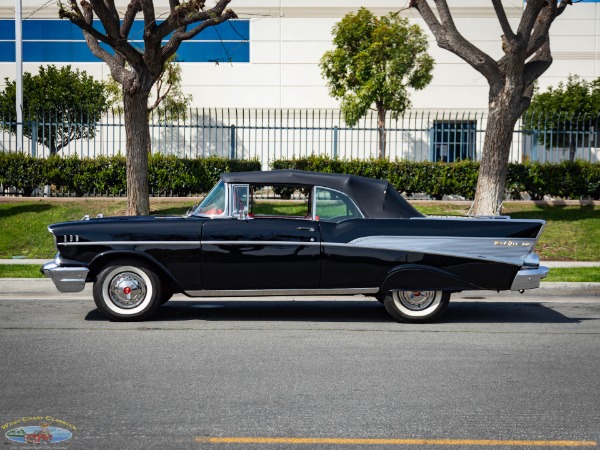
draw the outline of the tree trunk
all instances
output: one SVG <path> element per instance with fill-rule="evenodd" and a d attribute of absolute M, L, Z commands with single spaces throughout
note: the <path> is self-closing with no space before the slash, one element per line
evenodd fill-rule
<path fill-rule="evenodd" d="M 129 125 L 126 129 L 126 163 L 127 185 L 127 215 L 148 215 L 150 211 L 149 204 L 148 161 L 148 149 L 149 127 L 147 119 L 147 112 L 148 92 L 138 91 L 124 93 L 124 110 L 125 122 Z"/>
<path fill-rule="evenodd" d="M 569 154 L 569 161 L 573 162 L 574 160 L 575 162 L 575 157 L 577 149 L 576 140 L 571 135 L 570 139 Z"/>
<path fill-rule="evenodd" d="M 385 124 L 386 110 L 378 101 L 376 104 L 378 111 L 378 125 L 379 147 L 379 159 L 384 159 L 386 156 L 386 135 Z"/>
<path fill-rule="evenodd" d="M 488 122 L 485 135 L 483 152 L 479 170 L 477 188 L 474 201 L 469 212 L 470 215 L 496 215 L 501 214 L 501 209 L 505 193 L 506 180 L 508 171 L 508 163 L 514 128 L 520 114 L 518 106 L 512 104 L 517 96 L 507 90 L 501 90 L 498 95 L 490 98 Z"/>

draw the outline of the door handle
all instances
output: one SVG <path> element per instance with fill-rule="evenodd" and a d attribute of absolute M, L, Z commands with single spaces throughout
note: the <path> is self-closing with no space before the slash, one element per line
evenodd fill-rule
<path fill-rule="evenodd" d="M 297 227 L 296 229 L 298 230 L 314 232 L 316 230 L 312 227 Z"/>

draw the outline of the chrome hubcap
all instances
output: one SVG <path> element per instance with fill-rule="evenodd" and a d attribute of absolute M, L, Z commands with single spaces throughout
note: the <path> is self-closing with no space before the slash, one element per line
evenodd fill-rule
<path fill-rule="evenodd" d="M 394 294 L 395 300 L 400 302 L 403 306 L 411 310 L 415 311 L 419 311 L 423 310 L 432 305 L 435 300 L 436 296 L 436 291 L 395 291 Z"/>
<path fill-rule="evenodd" d="M 129 309 L 134 308 L 140 305 L 146 297 L 147 291 L 146 285 L 141 277 L 132 272 L 123 272 L 114 277 L 110 282 L 109 291 L 110 298 L 113 303 L 120 308 Z"/>

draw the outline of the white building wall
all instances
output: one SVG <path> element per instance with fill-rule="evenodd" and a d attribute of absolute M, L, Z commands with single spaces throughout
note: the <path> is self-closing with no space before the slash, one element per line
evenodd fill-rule
<path fill-rule="evenodd" d="M 398 9 L 405 3 L 388 0 L 356 1 L 319 0 L 233 0 L 230 5 L 241 18 L 250 18 L 250 63 L 182 63 L 183 91 L 193 95 L 193 106 L 227 108 L 338 108 L 338 102 L 330 97 L 317 65 L 322 54 L 331 47 L 331 28 L 343 15 L 364 5 L 380 15 Z M 556 84 L 572 73 L 591 80 L 600 76 L 600 3 L 589 2 L 571 5 L 551 28 L 551 41 L 554 63 L 539 82 L 541 88 Z M 424 110 L 483 110 L 487 108 L 487 82 L 481 75 L 453 54 L 438 48 L 430 35 L 430 51 L 436 62 L 433 81 L 425 90 L 412 94 L 413 108 Z M 466 38 L 495 58 L 501 57 L 502 53 L 499 37 L 502 33 L 489 0 L 451 0 L 451 6 L 457 26 Z M 25 1 L 23 13 L 24 19 L 57 17 L 56 5 L 39 0 Z M 97 78 L 108 78 L 109 72 L 103 63 L 87 63 L 76 65 Z M 521 1 L 506 1 L 505 6 L 511 23 L 516 29 L 522 9 Z M 15 63 L 0 63 L 0 90 L 4 85 L 4 77 L 15 78 Z M 0 18 L 14 18 L 14 1 L 0 0 Z M 403 14 L 427 29 L 416 11 L 407 9 Z M 154 1 L 159 15 L 166 10 L 166 0 Z M 39 63 L 25 63 L 24 71 L 36 72 Z"/>

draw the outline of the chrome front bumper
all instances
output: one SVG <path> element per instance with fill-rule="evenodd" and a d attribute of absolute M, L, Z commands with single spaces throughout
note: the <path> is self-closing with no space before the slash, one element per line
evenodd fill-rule
<path fill-rule="evenodd" d="M 525 267 L 519 270 L 512 283 L 510 290 L 517 291 L 539 288 L 541 279 L 546 277 L 549 271 L 548 267 L 540 266 L 536 268 L 529 268 Z"/>
<path fill-rule="evenodd" d="M 84 289 L 87 276 L 89 269 L 85 267 L 63 267 L 55 262 L 49 262 L 42 266 L 41 270 L 44 275 L 52 280 L 59 292 L 79 292 Z"/>

